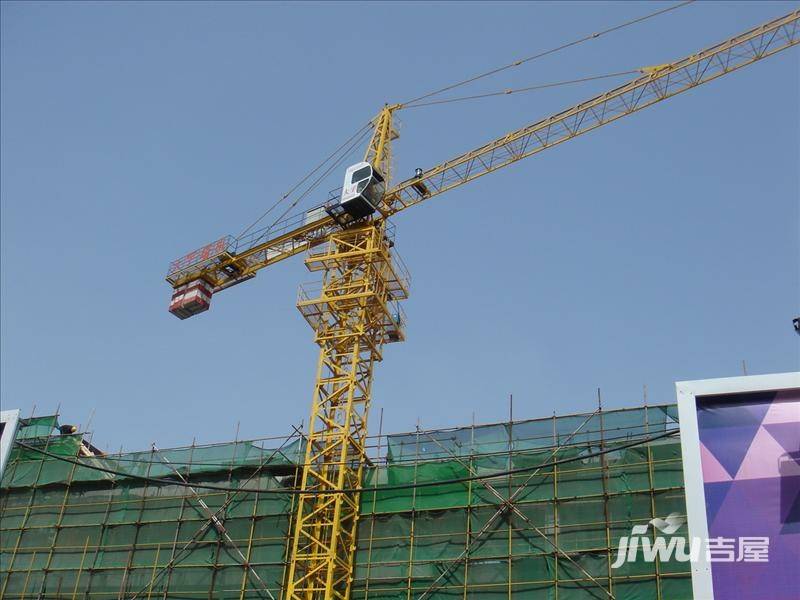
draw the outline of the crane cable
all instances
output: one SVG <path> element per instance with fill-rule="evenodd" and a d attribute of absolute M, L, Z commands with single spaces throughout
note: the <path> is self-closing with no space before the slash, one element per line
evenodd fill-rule
<path fill-rule="evenodd" d="M 442 93 L 468 84 L 484 78 L 558 52 L 630 26 L 686 6 L 694 2 L 696 0 L 685 0 L 676 4 L 588 35 L 550 49 L 479 74 L 462 81 L 457 82 L 407 101 L 400 104 L 399 108 L 410 108 L 420 101 Z"/>
<path fill-rule="evenodd" d="M 418 103 L 405 108 L 415 108 L 449 103 L 470 100 L 528 92 L 537 90 L 557 87 L 580 83 L 642 73 L 640 69 L 631 70 L 598 75 L 569 80 L 534 85 L 526 87 L 509 89 L 481 94 L 457 97 Z"/>
<path fill-rule="evenodd" d="M 336 168 L 341 165 L 344 160 L 348 158 L 370 132 L 369 124 L 361 130 L 361 135 L 352 142 L 349 147 L 345 149 L 339 158 L 334 162 L 307 187 L 300 196 L 299 196 L 277 217 L 273 223 L 264 229 L 263 233 L 250 244 L 252 246 L 261 242 L 261 240 L 265 239 L 278 223 L 280 223 L 293 208 L 319 186 L 322 181 Z"/>
<path fill-rule="evenodd" d="M 467 477 L 364 488 L 342 488 L 334 490 L 303 490 L 294 488 L 261 490 L 236 488 L 198 483 L 185 483 L 180 480 L 151 477 L 122 472 L 94 465 L 88 464 L 16 441 L 18 446 L 45 456 L 82 467 L 110 474 L 146 482 L 183 487 L 190 487 L 225 492 L 242 492 L 258 494 L 319 495 L 353 493 L 373 493 L 465 483 L 515 475 L 535 471 L 543 468 L 580 461 L 605 455 L 614 452 L 638 446 L 669 437 L 679 433 L 680 429 L 673 429 L 660 434 L 651 436 L 628 443 L 573 457 L 550 461 L 531 466 L 522 467 Z"/>
<path fill-rule="evenodd" d="M 301 186 L 327 163 L 334 158 L 352 141 L 357 138 L 361 139 L 366 131 L 372 126 L 372 122 L 370 121 L 353 134 L 326 158 L 299 181 L 254 221 L 243 230 L 234 240 L 238 241 L 241 239 L 279 205 L 287 199 Z M 348 154 L 352 150 L 348 150 Z M 274 222 L 270 227 L 274 226 Z M 278 222 L 280 218 L 275 221 Z"/>
<path fill-rule="evenodd" d="M 421 101 L 509 69 L 577 45 L 683 7 L 696 0 L 685 0 L 676 4 L 588 35 L 556 47 L 493 69 L 420 96 L 398 105 L 398 109 L 419 107 L 519 93 L 632 74 L 639 71 L 628 71 L 582 78 L 567 81 L 543 84 L 476 95 L 425 102 Z M 320 184 L 323 178 L 329 174 L 352 150 L 353 146 L 358 144 L 372 125 L 371 121 L 363 126 L 299 181 L 248 226 L 235 238 L 236 243 L 240 240 L 324 166 L 342 152 L 346 152 L 318 178 L 269 226 L 256 242 L 264 237 L 278 223 L 304 198 Z M 355 144 L 351 144 L 352 140 L 357 140 Z"/>

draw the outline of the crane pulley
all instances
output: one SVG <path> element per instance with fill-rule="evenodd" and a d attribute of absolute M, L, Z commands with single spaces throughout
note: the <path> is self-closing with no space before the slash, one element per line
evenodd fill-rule
<path fill-rule="evenodd" d="M 372 134 L 363 161 L 347 168 L 342 186 L 327 203 L 239 239 L 224 237 L 172 263 L 166 279 L 174 289 L 170 312 L 183 319 L 209 309 L 212 295 L 255 276 L 259 270 L 304 251 L 310 251 L 304 263 L 311 272 L 322 272 L 322 286 L 312 290 L 302 289 L 296 305 L 313 330 L 320 351 L 299 496 L 296 504 L 285 600 L 349 599 L 358 520 L 359 493 L 341 492 L 361 487 L 374 364 L 383 359 L 383 345 L 404 340 L 404 316 L 398 303 L 408 296 L 408 274 L 395 252 L 391 216 L 480 177 L 727 74 L 800 43 L 800 11 L 795 11 L 675 62 L 643 68 L 638 78 L 553 115 L 535 122 L 424 171 L 418 169 L 413 177 L 392 185 L 391 144 L 397 136 L 392 117 L 404 104 L 386 105 L 372 121 Z"/>

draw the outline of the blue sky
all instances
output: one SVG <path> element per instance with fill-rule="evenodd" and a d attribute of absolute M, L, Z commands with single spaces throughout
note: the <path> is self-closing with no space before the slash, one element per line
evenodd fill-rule
<path fill-rule="evenodd" d="M 163 279 L 168 261 L 225 234 L 238 232 L 380 108 L 654 10 L 663 3 L 344 3 L 298 4 L 210 3 L 2 3 L 2 404 L 42 415 L 59 407 L 64 421 L 85 424 L 93 409 L 94 440 L 102 448 L 141 448 L 229 440 L 240 422 L 241 438 L 282 435 L 308 417 L 316 357 L 311 332 L 294 307 L 297 284 L 315 280 L 298 257 L 261 272 L 256 279 L 217 296 L 209 313 L 181 322 L 166 312 L 170 291 Z M 594 409 L 599 386 L 607 408 L 640 405 L 646 383 L 650 403 L 673 402 L 674 381 L 740 375 L 744 359 L 750 374 L 795 370 L 800 358 L 791 320 L 799 311 L 798 183 L 798 50 L 793 49 L 444 195 L 397 217 L 397 248 L 413 273 L 406 343 L 390 346 L 376 374 L 373 415 L 384 409 L 384 431 L 446 426 L 506 419 L 508 394 L 514 393 L 515 417 L 529 418 Z M 465 93 L 480 93 L 666 63 L 797 8 L 797 3 L 699 3 L 483 81 Z M 403 177 L 614 86 L 610 80 L 513 96 L 404 111 L 395 153 Z"/>

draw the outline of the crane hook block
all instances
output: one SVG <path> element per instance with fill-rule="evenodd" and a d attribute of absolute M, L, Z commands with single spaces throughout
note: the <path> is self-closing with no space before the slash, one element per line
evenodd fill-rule
<path fill-rule="evenodd" d="M 175 288 L 172 297 L 168 311 L 182 320 L 203 312 L 209 309 L 211 298 L 213 294 L 214 286 L 203 279 L 197 279 Z"/>

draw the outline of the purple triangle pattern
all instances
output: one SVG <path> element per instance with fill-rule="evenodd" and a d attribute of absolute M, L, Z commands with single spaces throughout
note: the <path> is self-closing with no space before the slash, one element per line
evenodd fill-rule
<path fill-rule="evenodd" d="M 784 423 L 767 424 L 763 426 L 769 434 L 778 442 L 788 455 L 800 464 L 800 422 Z"/>
<path fill-rule="evenodd" d="M 710 397 L 698 401 L 698 422 L 703 461 L 711 465 L 710 456 L 718 463 L 715 471 L 708 469 L 709 480 L 704 485 L 709 537 L 768 537 L 769 562 L 718 562 L 713 565 L 712 574 L 715 597 L 744 600 L 799 600 L 800 580 L 800 494 L 800 395 L 796 389 L 780 396 L 774 392 Z M 733 481 L 721 481 L 720 466 L 734 477 Z"/>
<path fill-rule="evenodd" d="M 701 441 L 725 469 L 731 477 L 735 476 L 775 396 L 775 392 L 748 394 L 747 404 L 742 404 L 741 395 L 736 402 L 727 402 L 723 398 L 707 402 L 698 401 L 698 426 L 701 433 Z"/>
<path fill-rule="evenodd" d="M 702 432 L 702 442 L 710 452 L 725 469 L 732 478 L 736 475 L 759 428 L 758 424 L 746 427 L 740 426 Z"/>
<path fill-rule="evenodd" d="M 731 481 L 723 481 L 719 482 L 707 483 L 704 485 L 707 522 L 710 526 L 713 522 L 729 491 L 733 482 Z"/>

